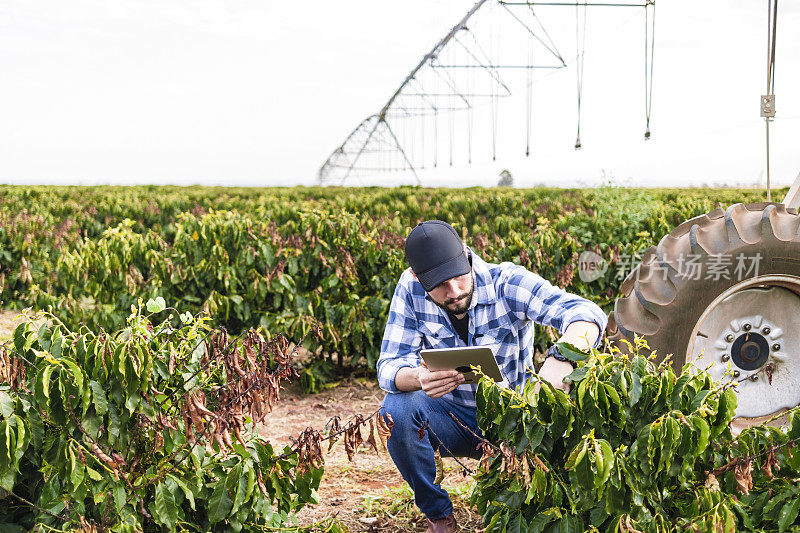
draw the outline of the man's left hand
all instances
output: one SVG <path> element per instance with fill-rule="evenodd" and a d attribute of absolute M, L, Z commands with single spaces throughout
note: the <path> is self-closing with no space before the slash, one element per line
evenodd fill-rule
<path fill-rule="evenodd" d="M 570 388 L 570 384 L 563 382 L 563 378 L 572 373 L 574 369 L 570 363 L 565 361 L 560 361 L 552 357 L 548 357 L 544 362 L 538 372 L 538 376 L 549 383 L 554 387 L 569 392 Z M 538 390 L 538 382 L 535 389 Z"/>

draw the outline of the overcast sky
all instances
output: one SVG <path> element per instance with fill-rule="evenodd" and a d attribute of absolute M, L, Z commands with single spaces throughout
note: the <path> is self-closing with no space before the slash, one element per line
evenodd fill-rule
<path fill-rule="evenodd" d="M 355 0 L 327 1 L 225 0 L 1 0 L 0 11 L 0 182 L 4 183 L 277 185 L 314 184 L 319 166 L 361 120 L 379 109 L 413 66 L 470 7 L 473 0 Z M 588 15 L 581 151 L 573 150 L 575 131 L 574 11 L 540 12 L 570 66 L 535 83 L 533 156 L 524 158 L 524 132 L 516 126 L 522 105 L 509 100 L 495 163 L 479 137 L 472 167 L 463 163 L 420 174 L 425 185 L 494 184 L 501 169 L 510 169 L 518 186 L 541 184 L 571 186 L 594 185 L 612 175 L 617 183 L 643 185 L 750 184 L 764 181 L 764 126 L 758 101 L 766 86 L 766 0 L 658 0 L 652 139 L 644 143 L 642 10 Z M 778 116 L 771 128 L 773 182 L 788 185 L 800 170 L 800 6 L 782 1 L 779 18 L 776 87 Z M 382 178 L 372 183 L 394 183 L 394 178 Z"/>

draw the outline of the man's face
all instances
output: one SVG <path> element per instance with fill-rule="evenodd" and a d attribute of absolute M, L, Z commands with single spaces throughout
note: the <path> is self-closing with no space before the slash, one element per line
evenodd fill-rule
<path fill-rule="evenodd" d="M 466 313 L 470 306 L 474 288 L 472 272 L 446 280 L 435 287 L 428 293 L 433 301 L 441 308 L 450 313 L 457 315 Z"/>

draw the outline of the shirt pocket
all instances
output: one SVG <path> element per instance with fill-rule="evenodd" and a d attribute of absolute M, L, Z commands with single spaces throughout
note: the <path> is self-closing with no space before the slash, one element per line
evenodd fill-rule
<path fill-rule="evenodd" d="M 477 346 L 501 345 L 517 344 L 516 339 L 516 331 L 511 321 L 506 314 L 501 314 L 495 317 L 485 316 L 481 317 L 481 323 L 476 324 L 475 330 L 473 336 L 473 344 Z"/>
<path fill-rule="evenodd" d="M 513 331 L 509 328 L 504 327 L 482 333 L 477 331 L 473 337 L 473 344 L 476 346 L 502 345 L 508 343 L 509 335 L 512 335 Z"/>
<path fill-rule="evenodd" d="M 451 348 L 456 347 L 456 336 L 443 324 L 436 322 L 429 322 L 421 321 L 419 324 L 419 329 L 423 336 L 423 342 L 424 348 L 429 349 Z"/>

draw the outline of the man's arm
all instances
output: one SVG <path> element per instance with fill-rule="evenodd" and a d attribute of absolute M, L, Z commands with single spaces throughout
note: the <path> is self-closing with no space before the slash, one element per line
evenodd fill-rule
<path fill-rule="evenodd" d="M 590 339 L 592 347 L 597 347 L 601 339 L 601 333 L 607 325 L 607 316 L 597 304 L 552 285 L 548 281 L 520 266 L 509 268 L 508 276 L 503 284 L 503 295 L 511 311 L 521 319 L 527 319 L 557 329 L 565 342 L 570 342 L 579 347 L 585 347 L 584 335 L 594 330 L 587 325 L 570 328 L 573 323 L 587 322 L 596 325 L 596 335 Z"/>
<path fill-rule="evenodd" d="M 595 322 L 577 321 L 569 324 L 564 333 L 556 342 L 565 342 L 571 344 L 581 350 L 587 351 L 595 345 L 597 339 L 600 335 L 600 331 L 598 326 Z M 573 372 L 573 367 L 569 362 L 556 360 L 554 357 L 548 357 L 544 362 L 538 373 L 539 376 L 550 383 L 555 387 L 567 391 L 569 390 L 569 384 L 564 383 L 563 379 Z"/>
<path fill-rule="evenodd" d="M 504 285 L 504 296 L 512 312 L 519 317 L 557 328 L 561 336 L 558 342 L 567 342 L 583 350 L 599 346 L 607 321 L 607 317 L 600 307 L 588 300 L 555 287 L 539 276 L 522 267 L 513 267 Z M 551 357 L 547 359 L 539 371 L 538 375 L 560 389 L 568 389 L 569 385 L 563 383 L 563 378 L 572 372 L 572 366 L 567 362 L 558 361 Z"/>
<path fill-rule="evenodd" d="M 580 350 L 588 352 L 590 348 L 595 347 L 600 336 L 600 332 L 599 325 L 595 322 L 579 320 L 569 324 L 557 342 L 563 342 L 571 344 Z"/>

